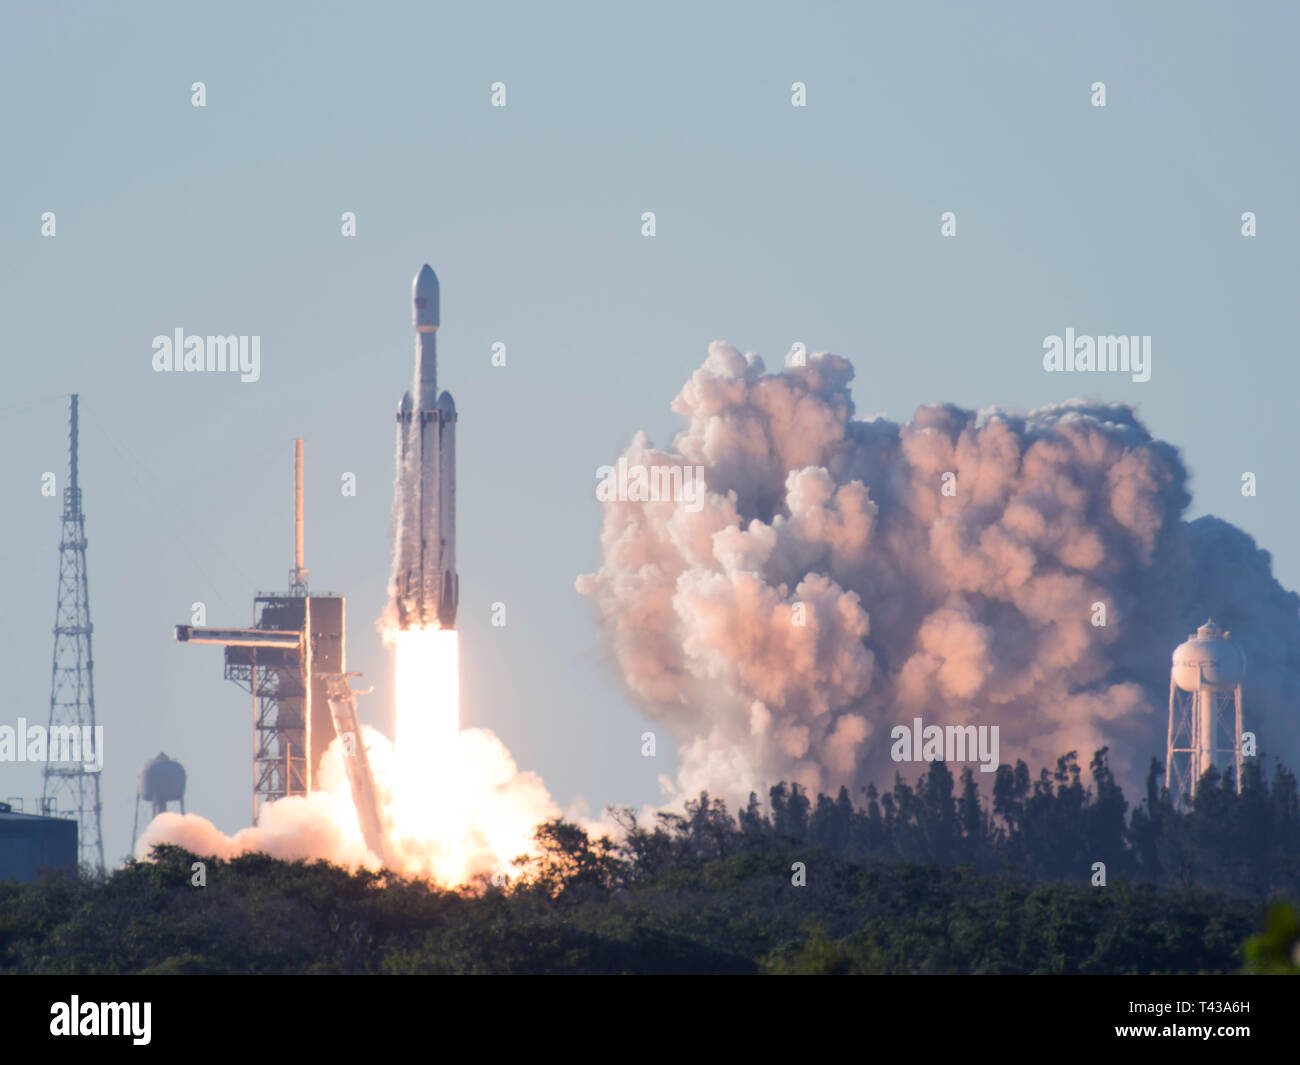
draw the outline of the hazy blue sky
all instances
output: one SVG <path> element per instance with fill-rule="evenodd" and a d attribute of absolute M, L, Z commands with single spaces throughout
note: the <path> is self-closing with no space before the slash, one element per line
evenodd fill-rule
<path fill-rule="evenodd" d="M 41 473 L 66 470 L 66 392 L 82 394 L 82 457 L 99 718 L 107 730 L 103 825 L 110 862 L 127 852 L 136 772 L 161 749 L 188 768 L 188 806 L 229 831 L 248 823 L 252 716 L 246 696 L 223 679 L 219 648 L 176 646 L 171 630 L 200 599 L 212 624 L 249 624 L 254 590 L 283 588 L 291 561 L 291 440 L 307 441 L 307 558 L 313 588 L 348 595 L 349 663 L 377 687 L 361 717 L 391 732 L 391 665 L 374 628 L 387 580 L 395 405 L 411 376 L 410 280 L 425 260 L 441 277 L 440 383 L 457 397 L 463 721 L 492 728 L 563 804 L 653 801 L 673 756 L 639 757 L 643 719 L 625 697 L 574 577 L 598 565 L 596 473 L 642 427 L 661 445 L 678 426 L 667 405 L 715 338 L 779 361 L 794 340 L 853 360 L 858 411 L 905 418 L 922 402 L 1027 408 L 1083 394 L 1136 403 L 1152 432 L 1183 449 L 1197 513 L 1218 513 L 1271 549 L 1283 584 L 1300 587 L 1295 345 L 1300 7 L 1294 4 L 428 4 L 5 4 L 0 15 L 0 313 L 5 329 L 0 417 L 2 723 L 47 721 L 60 502 L 40 496 Z M 1042 338 L 1067 328 L 1153 336 L 1152 380 L 1043 373 Z M 151 338 L 180 327 L 188 333 L 261 335 L 262 380 L 152 372 Z M 0 765 L 0 798 L 40 794 L 39 767 Z M 940 238 L 940 212 L 957 212 L 958 237 Z M 489 605 L 508 604 L 508 628 L 490 627 Z M 1241 237 L 1241 212 L 1257 213 L 1259 236 Z M 807 108 L 791 107 L 791 82 L 807 83 Z M 340 236 L 341 212 L 357 213 L 358 236 Z M 641 237 L 641 212 L 657 213 L 658 236 Z M 1092 82 L 1105 81 L 1108 107 L 1089 105 Z M 494 81 L 507 84 L 507 108 L 489 106 Z M 1240 495 L 1245 470 L 1258 475 L 1258 497 Z M 509 346 L 505 369 L 488 361 L 495 341 Z M 206 83 L 207 107 L 191 107 L 192 82 Z M 57 237 L 41 237 L 44 211 L 57 213 Z M 342 473 L 357 475 L 356 498 L 340 494 Z"/>

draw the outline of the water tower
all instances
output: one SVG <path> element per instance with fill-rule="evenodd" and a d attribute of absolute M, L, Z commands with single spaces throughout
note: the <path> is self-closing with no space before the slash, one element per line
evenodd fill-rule
<path fill-rule="evenodd" d="M 1242 753 L 1242 686 L 1245 670 L 1245 656 L 1229 634 L 1209 620 L 1174 650 L 1172 658 L 1166 762 L 1166 787 L 1176 801 L 1191 803 L 1201 776 L 1213 765 L 1222 772 L 1232 763 L 1238 793 L 1241 787 Z"/>
<path fill-rule="evenodd" d="M 135 824 L 133 828 L 133 845 L 138 836 L 138 825 L 139 805 L 141 799 L 152 804 L 152 816 L 156 817 L 166 811 L 170 802 L 179 802 L 181 814 L 184 814 L 184 794 L 186 783 L 186 773 L 181 763 L 169 758 L 165 753 L 161 753 L 145 765 L 140 774 L 136 805 Z"/>

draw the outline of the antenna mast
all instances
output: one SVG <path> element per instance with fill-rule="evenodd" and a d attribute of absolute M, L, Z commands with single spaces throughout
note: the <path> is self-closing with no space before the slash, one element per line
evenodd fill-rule
<path fill-rule="evenodd" d="M 88 597 L 85 532 L 78 475 L 78 394 L 72 394 L 70 404 L 70 476 L 63 497 L 58 596 L 56 613 L 47 755 L 41 809 L 46 814 L 68 813 L 78 819 L 79 863 L 90 871 L 104 872 L 99 772 L 86 764 L 88 750 L 100 755 L 94 703 L 92 635 Z"/>

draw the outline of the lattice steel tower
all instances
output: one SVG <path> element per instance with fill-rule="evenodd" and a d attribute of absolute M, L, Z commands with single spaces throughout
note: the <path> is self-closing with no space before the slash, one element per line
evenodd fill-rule
<path fill-rule="evenodd" d="M 64 490 L 57 609 L 56 613 L 48 741 L 50 747 L 44 775 L 42 812 L 74 814 L 79 824 L 79 856 L 82 867 L 101 872 L 104 868 L 99 774 L 81 761 L 55 762 L 54 737 L 64 735 L 69 727 L 77 729 L 80 737 L 95 742 L 92 635 L 88 598 L 85 532 L 78 475 L 78 395 L 70 396 L 70 475 Z"/>

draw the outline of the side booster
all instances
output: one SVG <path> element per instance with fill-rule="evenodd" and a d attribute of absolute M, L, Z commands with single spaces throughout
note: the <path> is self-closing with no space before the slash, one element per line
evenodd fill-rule
<path fill-rule="evenodd" d="M 398 409 L 397 542 L 398 559 L 395 577 L 395 595 L 400 629 L 435 627 L 453 629 L 458 605 L 458 579 L 455 562 L 455 429 L 458 415 L 450 392 L 438 393 L 436 339 L 440 313 L 439 282 L 433 270 L 426 264 L 420 270 L 413 283 L 413 324 L 417 333 L 414 388 L 404 394 Z"/>

